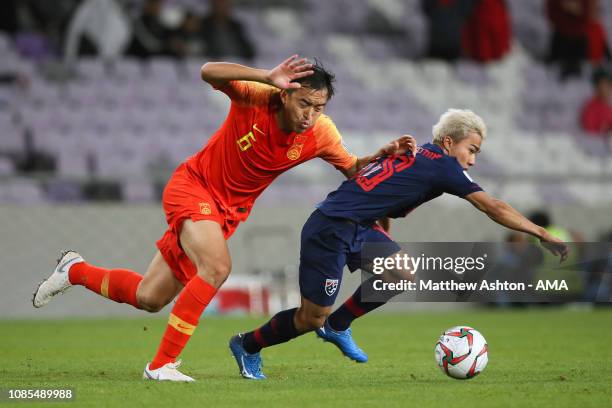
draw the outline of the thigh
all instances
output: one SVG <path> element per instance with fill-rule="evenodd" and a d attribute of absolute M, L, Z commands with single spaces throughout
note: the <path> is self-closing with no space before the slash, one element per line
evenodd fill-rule
<path fill-rule="evenodd" d="M 178 280 L 185 286 L 197 273 L 197 266 L 185 252 L 181 240 L 181 231 L 183 225 L 189 224 L 186 220 L 193 222 L 204 220 L 213 221 L 223 226 L 225 221 L 212 195 L 203 184 L 191 175 L 185 164 L 181 164 L 176 170 L 164 189 L 162 200 L 162 205 L 168 225 L 168 229 L 156 244 L 166 262 Z M 227 237 L 234 231 L 228 231 Z"/>
<path fill-rule="evenodd" d="M 162 198 L 162 206 L 164 210 L 169 228 L 174 231 L 177 236 L 179 236 L 181 227 L 185 219 L 190 219 L 194 221 L 206 220 L 215 221 L 223 226 L 224 220 L 221 211 L 215 201 L 212 193 L 201 183 L 192 177 L 183 163 L 175 172 L 165 187 Z"/>
<path fill-rule="evenodd" d="M 180 238 L 180 243 L 184 252 L 197 269 L 197 273 L 205 280 L 213 286 L 218 287 L 222 284 L 231 268 L 231 260 L 225 237 L 220 224 L 216 221 L 206 220 L 195 221 L 188 219 L 183 222 L 181 227 Z"/>
<path fill-rule="evenodd" d="M 376 225 L 359 233 L 362 241 L 361 250 L 347 255 L 347 265 L 352 273 L 359 268 L 367 272 L 373 272 L 373 263 L 375 258 L 384 258 L 398 254 L 401 248 L 391 237 L 391 236 L 380 227 Z"/>
<path fill-rule="evenodd" d="M 161 304 L 166 305 L 171 302 L 182 289 L 184 287 L 177 278 L 162 256 L 158 251 L 151 262 L 138 288 L 138 298 L 153 299 Z"/>
<path fill-rule="evenodd" d="M 302 237 L 299 272 L 299 278 L 300 290 L 302 297 L 318 306 L 331 306 L 335 301 L 341 283 L 343 271 L 346 261 L 347 245 L 341 237 L 335 234 L 328 234 L 324 231 Z"/>

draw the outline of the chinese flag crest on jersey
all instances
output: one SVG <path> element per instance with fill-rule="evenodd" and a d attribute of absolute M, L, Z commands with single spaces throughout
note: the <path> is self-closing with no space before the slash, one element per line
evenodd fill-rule
<path fill-rule="evenodd" d="M 287 152 L 287 157 L 291 160 L 296 160 L 300 157 L 304 143 L 305 143 L 307 136 L 301 135 L 299 135 L 295 137 L 293 145 L 290 148 Z"/>
<path fill-rule="evenodd" d="M 199 203 L 200 209 L 200 213 L 204 215 L 209 215 L 212 213 L 212 209 L 210 204 L 206 202 L 201 202 Z"/>

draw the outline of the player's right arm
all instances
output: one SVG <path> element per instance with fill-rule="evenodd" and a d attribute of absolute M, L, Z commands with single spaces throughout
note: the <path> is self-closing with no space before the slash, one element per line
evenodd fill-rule
<path fill-rule="evenodd" d="M 287 89 L 300 88 L 300 84 L 292 81 L 313 74 L 312 68 L 312 64 L 303 58 L 298 59 L 298 55 L 294 55 L 289 58 L 270 70 L 253 68 L 238 64 L 226 62 L 209 62 L 203 65 L 201 69 L 201 77 L 203 81 L 207 82 L 216 88 L 220 88 L 232 81 L 241 80 L 258 82 L 276 87 L 280 89 Z"/>
<path fill-rule="evenodd" d="M 467 195 L 463 197 L 494 221 L 501 225 L 516 231 L 527 233 L 539 239 L 543 246 L 552 253 L 561 257 L 561 262 L 567 258 L 569 250 L 564 242 L 553 236 L 545 229 L 531 222 L 519 212 L 508 204 L 501 200 L 492 197 L 483 191 L 478 191 Z"/>

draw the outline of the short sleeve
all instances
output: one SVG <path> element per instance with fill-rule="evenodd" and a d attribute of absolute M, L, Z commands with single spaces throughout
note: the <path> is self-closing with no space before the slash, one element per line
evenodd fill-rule
<path fill-rule="evenodd" d="M 242 106 L 256 106 L 267 105 L 272 95 L 278 91 L 278 89 L 272 86 L 250 81 L 230 81 L 220 86 L 214 88 L 228 95 L 232 102 Z"/>
<path fill-rule="evenodd" d="M 478 184 L 474 182 L 470 175 L 459 167 L 453 167 L 442 177 L 441 184 L 441 189 L 445 192 L 462 198 L 469 194 L 483 190 Z"/>
<path fill-rule="evenodd" d="M 314 128 L 314 134 L 317 144 L 317 151 L 316 155 L 332 165 L 339 170 L 347 170 L 353 167 L 357 161 L 357 157 L 349 152 L 344 145 L 340 134 L 332 120 L 327 115 L 322 115 L 317 121 Z"/>

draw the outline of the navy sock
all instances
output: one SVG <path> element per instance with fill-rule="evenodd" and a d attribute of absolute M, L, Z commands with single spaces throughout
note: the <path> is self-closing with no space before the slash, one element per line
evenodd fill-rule
<path fill-rule="evenodd" d="M 265 324 L 259 328 L 251 332 L 246 333 L 243 338 L 243 348 L 249 353 L 257 353 L 263 348 L 286 342 L 298 336 L 294 323 L 294 318 L 297 308 L 281 311 L 273 317 Z"/>
<path fill-rule="evenodd" d="M 371 288 L 373 279 L 380 279 L 377 277 L 373 277 L 362 284 L 347 301 L 329 316 L 327 320 L 329 325 L 333 330 L 340 331 L 348 330 L 353 320 L 370 312 L 387 303 L 387 301 L 382 302 L 366 302 L 362 301 L 362 287 Z"/>

